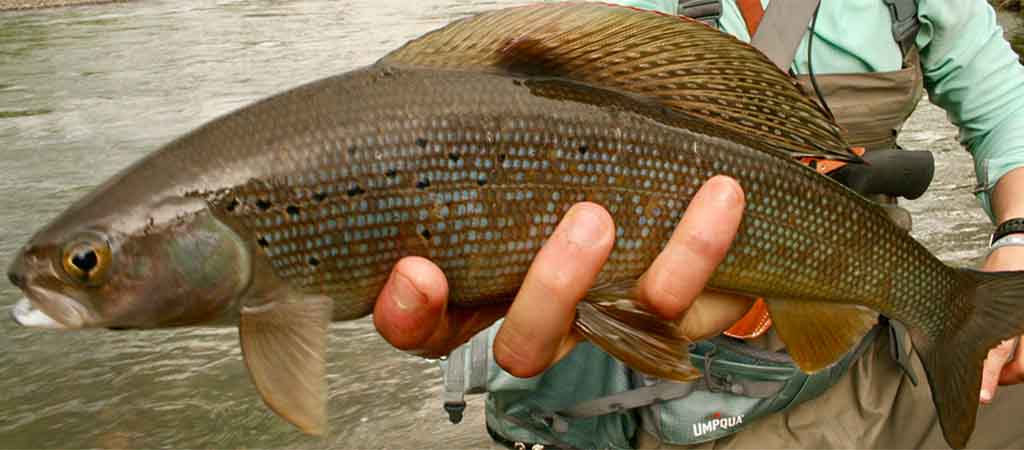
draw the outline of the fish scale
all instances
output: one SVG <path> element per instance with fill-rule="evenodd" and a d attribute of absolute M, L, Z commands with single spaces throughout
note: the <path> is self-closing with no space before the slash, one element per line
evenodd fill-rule
<path fill-rule="evenodd" d="M 393 266 L 402 256 L 417 255 L 431 259 L 446 272 L 455 304 L 469 305 L 510 300 L 523 280 L 530 261 L 569 206 L 584 200 L 606 205 L 618 226 L 616 244 L 598 282 L 637 278 L 664 246 L 690 199 L 704 180 L 720 173 L 736 178 L 746 191 L 747 212 L 732 249 L 709 283 L 714 288 L 766 297 L 803 298 L 863 305 L 899 319 L 936 316 L 919 302 L 892 302 L 894 294 L 907 291 L 911 297 L 944 296 L 954 287 L 953 274 L 858 196 L 779 155 L 701 134 L 706 124 L 629 97 L 569 83 L 463 72 L 375 68 L 309 88 L 339 96 L 333 101 L 323 93 L 310 102 L 317 108 L 282 107 L 270 101 L 248 115 L 287 115 L 293 126 L 263 140 L 272 148 L 287 148 L 288 156 L 273 174 L 217 193 L 220 202 L 237 201 L 241 206 L 225 214 L 237 215 L 279 276 L 306 289 L 335 297 L 338 318 L 366 315 Z M 302 124 L 302 117 L 333 123 L 314 134 L 294 135 L 294 130 L 312 128 Z M 370 84 L 383 95 L 340 96 Z M 892 255 L 918 261 L 914 268 L 893 266 Z M 942 323 L 926 327 L 929 333 L 941 333 Z M 373 117 L 371 128 L 359 117 Z M 273 157 L 273 151 L 251 150 Z"/>

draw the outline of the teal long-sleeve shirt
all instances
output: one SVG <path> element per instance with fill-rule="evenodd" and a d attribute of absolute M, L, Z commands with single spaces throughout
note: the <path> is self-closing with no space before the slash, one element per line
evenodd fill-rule
<path fill-rule="evenodd" d="M 925 85 L 931 101 L 945 110 L 951 122 L 959 128 L 961 142 L 973 156 L 978 183 L 977 195 L 984 209 L 992 216 L 990 197 L 991 190 L 1003 175 L 1013 169 L 1024 165 L 1024 68 L 1004 37 L 993 10 L 985 0 L 918 0 L 918 12 L 921 28 L 915 42 L 920 50 Z M 814 68 L 816 74 L 876 72 L 898 70 L 902 63 L 901 53 L 892 37 L 890 13 L 881 0 L 833 0 L 822 2 L 814 37 Z M 740 11 L 733 0 L 723 0 L 723 12 L 718 24 L 722 30 L 748 42 L 750 38 Z M 673 14 L 677 12 L 678 0 L 610 0 L 618 4 Z M 796 74 L 807 74 L 806 48 L 810 36 L 805 36 L 792 66 Z M 761 0 L 764 7 L 769 0 Z"/>

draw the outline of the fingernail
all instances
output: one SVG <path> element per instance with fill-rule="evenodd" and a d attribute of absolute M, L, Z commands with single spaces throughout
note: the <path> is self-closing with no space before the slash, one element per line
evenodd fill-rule
<path fill-rule="evenodd" d="M 564 225 L 568 227 L 567 239 L 572 243 L 584 247 L 588 247 L 592 246 L 604 237 L 606 225 L 601 216 L 589 207 L 576 207 L 565 219 Z"/>
<path fill-rule="evenodd" d="M 419 292 L 408 278 L 400 274 L 396 273 L 392 276 L 391 285 L 391 294 L 394 298 L 399 309 L 406 313 L 412 313 L 417 311 L 423 307 L 426 303 L 426 297 Z"/>
<path fill-rule="evenodd" d="M 986 403 L 990 402 L 993 396 L 991 391 L 984 389 L 982 389 L 980 393 L 980 401 Z"/>
<path fill-rule="evenodd" d="M 720 177 L 716 177 L 709 180 L 708 186 L 711 190 L 711 199 L 716 203 L 722 206 L 731 206 L 737 203 L 739 195 L 735 187 L 725 179 Z"/>

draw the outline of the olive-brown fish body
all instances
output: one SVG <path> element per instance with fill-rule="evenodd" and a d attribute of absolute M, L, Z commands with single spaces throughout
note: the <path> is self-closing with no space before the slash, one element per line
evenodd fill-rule
<path fill-rule="evenodd" d="M 331 295 L 345 318 L 370 313 L 375 296 L 396 261 L 406 255 L 421 255 L 435 261 L 448 275 L 454 302 L 462 305 L 509 300 L 521 282 L 532 258 L 561 216 L 574 202 L 591 201 L 606 206 L 616 221 L 618 240 L 600 279 L 605 282 L 638 277 L 666 242 L 690 199 L 704 181 L 717 173 L 735 177 L 747 192 L 747 212 L 735 244 L 710 284 L 719 289 L 777 298 L 799 298 L 860 304 L 907 321 L 941 316 L 914 298 L 945 298 L 954 274 L 867 202 L 841 186 L 782 156 L 706 134 L 703 123 L 623 95 L 566 82 L 461 72 L 373 68 L 347 76 L 328 79 L 265 102 L 213 127 L 229 142 L 238 142 L 258 156 L 244 163 L 274 170 L 245 184 L 215 191 L 219 213 L 237 217 L 257 252 L 267 256 L 277 275 L 302 289 Z M 247 123 L 275 123 L 287 125 L 260 130 L 247 129 Z M 185 139 L 206 143 L 202 132 Z"/>

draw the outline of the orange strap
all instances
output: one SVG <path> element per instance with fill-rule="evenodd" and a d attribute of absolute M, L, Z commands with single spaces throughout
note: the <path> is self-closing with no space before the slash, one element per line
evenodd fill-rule
<path fill-rule="evenodd" d="M 766 304 L 763 299 L 759 298 L 743 317 L 723 333 L 728 336 L 740 339 L 752 339 L 763 335 L 773 324 Z M 813 158 L 802 158 L 801 162 L 810 166 L 820 173 L 825 174 L 844 166 L 846 162 Z M 866 149 L 862 147 L 855 147 L 850 151 L 862 157 Z"/>
<path fill-rule="evenodd" d="M 760 0 L 736 0 L 737 5 L 739 8 L 746 24 L 750 38 L 752 38 L 757 30 L 764 15 L 764 11 Z"/>
<path fill-rule="evenodd" d="M 731 337 L 742 339 L 752 339 L 761 336 L 771 327 L 772 323 L 766 304 L 763 299 L 759 298 L 742 318 L 723 333 Z"/>

